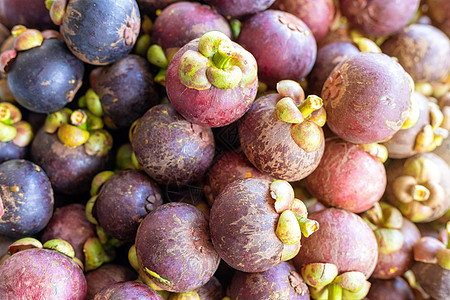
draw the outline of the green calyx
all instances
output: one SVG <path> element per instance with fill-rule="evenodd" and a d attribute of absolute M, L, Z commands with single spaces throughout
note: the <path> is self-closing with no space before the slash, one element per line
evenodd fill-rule
<path fill-rule="evenodd" d="M 95 195 L 91 197 L 86 204 L 85 208 L 87 220 L 93 224 L 98 225 L 98 221 L 96 219 L 94 215 L 94 211 L 95 203 L 98 197 L 98 195 Z"/>
<path fill-rule="evenodd" d="M 291 208 L 293 204 L 294 200 L 294 191 L 291 185 L 287 181 L 283 180 L 274 180 L 270 186 L 270 193 L 271 197 L 275 200 L 274 206 L 276 213 L 280 213 Z"/>
<path fill-rule="evenodd" d="M 8 247 L 8 254 L 13 255 L 13 254 L 23 250 L 35 248 L 43 249 L 43 246 L 40 241 L 34 238 L 28 237 L 17 240 Z"/>
<path fill-rule="evenodd" d="M 130 248 L 128 252 L 128 260 L 131 266 L 137 271 L 139 271 L 139 265 L 136 250 L 135 244 L 133 244 Z"/>
<path fill-rule="evenodd" d="M 98 238 L 89 238 L 85 243 L 83 247 L 83 252 L 85 256 L 85 270 L 88 271 L 96 269 L 105 263 L 112 261 L 114 257 L 106 252 L 102 244 Z"/>
<path fill-rule="evenodd" d="M 117 151 L 115 161 L 115 166 L 116 170 L 135 169 L 135 166 L 133 165 L 132 158 L 133 151 L 131 145 L 129 144 L 122 144 Z"/>
<path fill-rule="evenodd" d="M 89 155 L 94 156 L 94 155 L 103 156 L 107 154 L 111 149 L 113 144 L 113 140 L 111 136 L 107 130 L 100 129 L 101 130 L 96 130 L 92 132 L 84 145 L 85 152 Z"/>
<path fill-rule="evenodd" d="M 31 125 L 27 122 L 22 120 L 22 115 L 20 111 L 17 107 L 10 103 L 6 102 L 2 102 L 0 105 L 0 142 L 11 142 L 15 145 L 19 147 L 26 147 L 31 141 L 33 137 L 33 131 Z"/>
<path fill-rule="evenodd" d="M 336 265 L 329 263 L 312 263 L 306 265 L 302 267 L 301 272 L 303 278 L 308 285 L 315 288 L 320 288 L 324 287 L 329 284 L 335 279 L 338 274 L 338 270 Z"/>
<path fill-rule="evenodd" d="M 100 189 L 107 180 L 115 174 L 113 171 L 103 171 L 94 176 L 94 177 L 91 183 L 90 195 L 93 196 L 98 195 Z"/>
<path fill-rule="evenodd" d="M 48 241 L 43 244 L 43 248 L 47 249 L 51 249 L 59 252 L 71 258 L 74 258 L 75 254 L 75 252 L 72 246 L 66 241 L 62 239 L 53 239 Z"/>
<path fill-rule="evenodd" d="M 197 292 L 195 290 L 193 291 L 189 291 L 178 293 L 173 293 L 169 296 L 168 300 L 200 300 L 200 298 Z"/>
<path fill-rule="evenodd" d="M 180 81 L 187 87 L 199 90 L 204 90 L 209 89 L 212 85 L 221 89 L 231 89 L 238 85 L 245 87 L 252 86 L 257 81 L 257 68 L 256 61 L 250 53 L 240 47 L 235 45 L 226 35 L 218 31 L 211 31 L 204 34 L 199 41 L 198 51 L 187 50 L 181 57 L 179 71 Z"/>
<path fill-rule="evenodd" d="M 151 280 L 156 280 L 156 282 L 162 283 L 168 286 L 172 286 L 172 284 L 169 280 L 162 277 L 157 273 L 151 270 L 146 267 L 144 267 L 145 274 L 150 277 Z"/>
<path fill-rule="evenodd" d="M 21 33 L 15 38 L 14 43 L 14 49 L 18 51 L 23 51 L 38 47 L 42 44 L 44 38 L 41 32 L 35 29 L 29 29 L 23 30 L 23 26 L 21 26 L 19 30 L 15 31 Z M 14 27 L 13 30 L 14 32 Z"/>
<path fill-rule="evenodd" d="M 45 0 L 45 3 L 46 7 L 49 11 L 50 18 L 55 25 L 61 25 L 64 17 L 66 8 L 68 1 L 69 0 Z"/>
<path fill-rule="evenodd" d="M 383 254 L 389 254 L 398 251 L 403 248 L 404 241 L 404 237 L 401 231 L 397 229 L 383 228 L 379 228 L 374 231 L 375 236 L 378 244 L 379 252 Z"/>

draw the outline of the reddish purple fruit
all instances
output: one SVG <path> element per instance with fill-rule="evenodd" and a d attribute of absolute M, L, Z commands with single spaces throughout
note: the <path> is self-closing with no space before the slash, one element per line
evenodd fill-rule
<path fill-rule="evenodd" d="M 426 14 L 430 17 L 434 25 L 444 32 L 450 38 L 450 7 L 446 1 L 447 0 L 426 0 L 425 2 L 428 7 Z"/>
<path fill-rule="evenodd" d="M 317 52 L 316 42 L 310 29 L 300 19 L 289 13 L 275 10 L 267 10 L 253 16 L 244 22 L 237 42 L 254 55 L 258 64 L 258 69 L 259 80 L 273 88 L 279 80 L 288 79 L 299 81 L 310 72 L 314 64 Z"/>
<path fill-rule="evenodd" d="M 233 17 L 239 17 L 245 15 L 255 14 L 256 13 L 264 10 L 268 8 L 276 0 L 261 0 L 257 1 L 249 0 L 234 0 L 230 1 L 212 0 L 206 0 L 206 2 L 213 6 L 220 13 L 228 18 Z"/>
<path fill-rule="evenodd" d="M 319 230 L 309 237 L 302 240 L 302 247 L 300 252 L 294 259 L 294 264 L 298 270 L 304 265 L 312 263 L 331 263 L 336 265 L 339 273 L 351 271 L 359 271 L 369 278 L 375 268 L 378 255 L 378 245 L 374 234 L 371 229 L 362 218 L 355 214 L 341 209 L 329 208 L 310 214 L 309 218 L 313 219 L 319 222 L 320 226 Z"/>
<path fill-rule="evenodd" d="M 281 299 L 304 300 L 310 299 L 308 288 L 300 274 L 289 263 L 283 263 L 274 267 L 273 267 L 266 271 L 258 273 L 246 273 L 237 271 L 233 277 L 230 287 L 230 296 L 231 300 L 240 299 L 254 300 L 263 299 Z"/>
<path fill-rule="evenodd" d="M 170 203 L 161 206 L 147 216 L 140 225 L 136 237 L 136 250 L 140 268 L 140 274 L 158 287 L 175 292 L 189 291 L 198 288 L 210 280 L 217 268 L 220 259 L 210 240 L 208 220 L 205 214 L 192 205 L 181 203 Z"/>
<path fill-rule="evenodd" d="M 55 27 L 50 18 L 49 13 L 45 5 L 45 1 L 37 0 L 0 0 L 0 23 L 4 25 L 10 29 L 19 24 L 32 28 L 45 29 L 53 28 Z"/>
<path fill-rule="evenodd" d="M 386 186 L 386 172 L 382 162 L 356 145 L 341 140 L 337 138 L 326 139 L 324 154 L 318 166 L 311 175 L 306 178 L 306 186 L 309 192 L 320 201 L 326 205 L 332 206 L 345 209 L 355 213 L 359 213 L 368 209 L 381 199 Z"/>
<path fill-rule="evenodd" d="M 311 30 L 316 40 L 318 41 L 324 37 L 328 31 L 334 18 L 335 10 L 335 5 L 333 0 L 276 0 L 272 8 L 288 12 L 300 18 Z"/>
<path fill-rule="evenodd" d="M 173 4 L 167 7 L 159 14 L 154 23 L 152 30 L 152 43 L 160 45 L 163 49 L 176 48 L 180 48 L 192 40 L 199 38 L 206 32 L 214 30 L 220 31 L 231 38 L 231 29 L 226 19 L 207 5 L 194 2 L 188 2 L 182 1 Z"/>
<path fill-rule="evenodd" d="M 172 59 L 168 67 L 166 77 L 166 89 L 169 100 L 177 111 L 185 118 L 195 124 L 210 127 L 219 127 L 227 125 L 239 119 L 249 108 L 255 99 L 258 85 L 257 70 L 257 64 L 255 58 L 247 51 L 238 44 L 233 42 L 223 33 L 216 31 L 211 31 L 203 35 L 200 39 L 196 39 L 183 46 Z"/>
<path fill-rule="evenodd" d="M 124 282 L 118 282 L 106 287 L 96 294 L 94 300 L 118 300 L 135 299 L 158 300 L 162 300 L 161 296 L 154 290 L 148 286 L 142 283 L 130 281 Z"/>
<path fill-rule="evenodd" d="M 385 300 L 388 294 L 390 300 L 415 300 L 414 295 L 410 287 L 406 281 L 400 277 L 396 277 L 390 280 L 374 279 L 370 279 L 371 287 L 366 299 L 375 300 Z"/>
<path fill-rule="evenodd" d="M 390 35 L 402 29 L 417 10 L 420 0 L 403 0 L 399 1 L 381 0 L 368 1 L 368 0 L 357 1 L 349 0 L 339 0 L 340 8 L 343 15 L 348 19 L 351 26 L 362 31 L 366 34 L 379 36 L 386 35 Z"/>
<path fill-rule="evenodd" d="M 400 65 L 387 55 L 376 53 L 361 53 L 345 60 L 333 70 L 323 87 L 322 96 L 327 114 L 327 125 L 335 133 L 344 140 L 354 143 L 372 143 L 385 141 L 399 130 L 409 114 L 410 108 L 410 97 L 412 90 L 412 85 L 407 74 Z"/>
<path fill-rule="evenodd" d="M 131 281 L 137 278 L 137 274 L 130 269 L 121 265 L 111 264 L 105 264 L 99 268 L 86 274 L 87 288 L 86 300 L 93 300 L 96 294 L 104 288 L 106 288 L 117 282 L 127 281 Z"/>

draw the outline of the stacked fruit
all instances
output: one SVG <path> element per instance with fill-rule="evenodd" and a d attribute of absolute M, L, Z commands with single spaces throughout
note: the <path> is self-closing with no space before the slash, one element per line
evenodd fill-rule
<path fill-rule="evenodd" d="M 169 0 L 0 0 L 0 299 L 166 299 L 170 300 L 283 299 L 444 299 L 450 297 L 450 88 L 450 1 L 442 0 L 353 1 L 349 0 L 248 0 L 192 2 Z"/>

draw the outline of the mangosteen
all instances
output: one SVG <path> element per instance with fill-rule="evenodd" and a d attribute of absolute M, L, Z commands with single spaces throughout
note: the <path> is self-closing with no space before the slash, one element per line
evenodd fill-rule
<path fill-rule="evenodd" d="M 275 0 L 259 0 L 261 1 L 243 0 L 223 1 L 217 0 L 207 0 L 204 1 L 211 5 L 221 14 L 228 18 L 235 17 L 241 17 L 247 15 L 251 15 L 265 10 L 271 6 Z"/>
<path fill-rule="evenodd" d="M 218 31 L 211 31 L 206 33 L 200 38 L 191 41 L 180 49 L 171 60 L 168 67 L 166 77 L 166 89 L 168 97 L 174 108 L 185 118 L 192 123 L 209 127 L 219 127 L 227 125 L 239 119 L 249 108 L 255 99 L 258 85 L 257 70 L 257 64 L 255 59 L 252 55 L 237 43 L 231 41 L 228 36 Z"/>
<path fill-rule="evenodd" d="M 23 26 L 17 26 L 13 28 L 12 32 L 15 37 L 14 46 L 14 50 L 6 51 L 2 53 L 2 66 L 7 74 L 8 87 L 17 102 L 29 110 L 40 113 L 50 113 L 61 109 L 68 103 L 72 101 L 76 93 L 81 86 L 84 72 L 84 64 L 71 54 L 62 40 L 57 39 L 58 33 L 50 31 L 44 32 L 40 32 L 34 29 L 28 29 Z"/>
<path fill-rule="evenodd" d="M 137 282 L 129 281 L 125 281 L 123 282 L 117 282 L 111 285 L 106 287 L 100 291 L 96 294 L 94 300 L 120 300 L 135 299 L 158 300 L 164 299 L 154 290 L 150 287 L 145 284 Z"/>
<path fill-rule="evenodd" d="M 16 25 L 19 24 L 32 28 L 45 29 L 51 29 L 55 27 L 50 18 L 44 1 L 38 0 L 0 0 L 0 23 L 11 29 Z"/>
<path fill-rule="evenodd" d="M 53 213 L 54 200 L 53 195 L 53 190 L 48 177 L 41 167 L 27 160 L 22 160 L 14 159 L 3 162 L 0 166 L 0 234 L 15 237 L 29 236 L 37 233 L 45 227 L 49 221 Z"/>

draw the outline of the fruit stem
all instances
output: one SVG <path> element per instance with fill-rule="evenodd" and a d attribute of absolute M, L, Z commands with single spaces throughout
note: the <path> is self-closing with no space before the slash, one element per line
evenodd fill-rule
<path fill-rule="evenodd" d="M 299 109 L 305 118 L 309 117 L 313 112 L 321 108 L 323 104 L 323 102 L 321 98 L 315 95 L 309 95 L 303 103 L 298 106 Z"/>
<path fill-rule="evenodd" d="M 9 125 L 12 123 L 11 118 L 11 112 L 9 108 L 5 105 L 0 105 L 0 122 L 4 123 L 5 124 Z"/>
<path fill-rule="evenodd" d="M 336 284 L 331 284 L 329 285 L 328 286 L 328 300 L 342 300 L 342 287 L 341 287 Z"/>
<path fill-rule="evenodd" d="M 429 199 L 430 193 L 429 189 L 422 185 L 417 184 L 412 187 L 411 195 L 412 194 L 414 200 L 417 201 L 425 201 Z"/>
<path fill-rule="evenodd" d="M 233 56 L 234 49 L 230 43 L 224 40 L 222 40 L 219 45 L 217 49 L 217 51 L 213 56 L 212 61 L 213 59 L 213 62 L 217 68 L 223 70 L 227 70 L 230 66 L 230 62 Z"/>
<path fill-rule="evenodd" d="M 298 216 L 296 216 L 297 220 L 299 223 L 302 234 L 306 237 L 308 237 L 313 233 L 319 229 L 319 224 L 317 221 L 309 219 L 304 217 Z"/>

